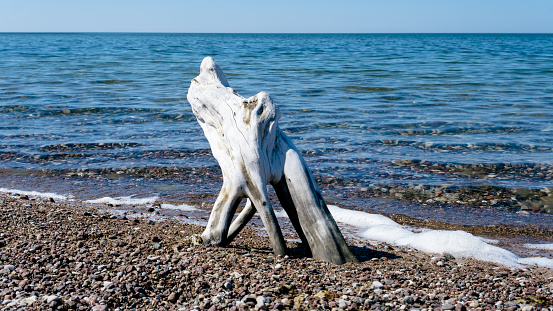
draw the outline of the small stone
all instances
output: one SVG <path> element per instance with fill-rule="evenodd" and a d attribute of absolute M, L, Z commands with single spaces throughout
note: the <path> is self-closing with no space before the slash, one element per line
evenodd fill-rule
<path fill-rule="evenodd" d="M 281 264 L 277 264 L 276 266 L 275 264 L 274 270 L 278 271 L 282 269 L 282 265 Z"/>
<path fill-rule="evenodd" d="M 323 290 L 320 291 L 316 294 L 315 295 L 316 297 L 329 299 L 330 297 L 331 299 L 332 295 L 329 291 Z"/>
<path fill-rule="evenodd" d="M 177 301 L 179 295 L 176 293 L 174 292 L 170 294 L 167 299 L 169 302 L 174 303 Z"/>
<path fill-rule="evenodd" d="M 51 302 L 56 301 L 58 301 L 60 299 L 59 296 L 55 295 L 51 295 L 47 296 L 44 296 L 43 299 L 45 299 L 48 304 L 51 304 Z"/>
<path fill-rule="evenodd" d="M 258 309 L 266 307 L 265 304 L 265 297 L 263 296 L 259 296 L 257 297 L 256 298 L 256 304 L 255 308 Z"/>
<path fill-rule="evenodd" d="M 224 286 L 225 289 L 229 290 L 229 291 L 233 289 L 233 284 L 229 282 L 225 282 L 223 286 Z"/>
<path fill-rule="evenodd" d="M 458 303 L 455 308 L 456 311 L 466 311 L 467 309 L 465 305 L 461 303 Z"/>
<path fill-rule="evenodd" d="M 442 310 L 454 310 L 455 308 L 455 306 L 445 303 L 447 304 L 442 305 Z"/>
<path fill-rule="evenodd" d="M 257 303 L 257 301 L 255 297 L 251 295 L 246 295 L 240 300 L 245 303 L 251 302 L 254 303 Z"/>
<path fill-rule="evenodd" d="M 103 305 L 103 304 L 101 305 L 97 305 L 92 308 L 93 311 L 107 311 L 108 309 L 107 305 Z"/>
<path fill-rule="evenodd" d="M 103 283 L 104 289 L 109 289 L 114 287 L 114 283 L 109 281 L 104 281 Z"/>
<path fill-rule="evenodd" d="M 35 303 L 37 300 L 37 296 L 33 296 L 35 295 L 28 297 L 20 300 L 20 304 L 27 305 L 29 305 Z"/>

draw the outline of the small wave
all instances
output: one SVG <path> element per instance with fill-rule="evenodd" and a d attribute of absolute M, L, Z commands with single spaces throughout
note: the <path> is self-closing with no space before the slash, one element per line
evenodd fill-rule
<path fill-rule="evenodd" d="M 131 80 L 120 80 L 112 79 L 110 80 L 99 80 L 93 81 L 90 83 L 97 84 L 118 84 L 134 82 Z"/>
<path fill-rule="evenodd" d="M 0 113 L 23 113 L 27 114 L 32 113 L 29 117 L 35 118 L 40 117 L 53 117 L 64 116 L 87 115 L 106 115 L 113 116 L 145 114 L 156 114 L 163 113 L 164 109 L 154 108 L 136 108 L 114 107 L 97 107 L 75 108 L 53 107 L 43 106 L 45 107 L 40 107 L 21 105 L 13 105 L 11 106 L 6 106 L 0 107 Z"/>
<path fill-rule="evenodd" d="M 346 90 L 347 91 L 356 93 L 375 92 L 392 92 L 397 90 L 393 88 L 383 87 L 368 87 L 362 86 L 352 85 L 350 86 L 346 86 L 342 88 Z"/>
<path fill-rule="evenodd" d="M 381 140 L 379 141 L 375 141 L 370 144 L 375 145 L 402 146 L 408 146 L 421 149 L 439 152 L 440 151 L 454 151 L 458 152 L 465 151 L 476 151 L 499 152 L 511 151 L 512 152 L 549 152 L 553 151 L 553 148 L 545 146 L 528 145 L 524 144 L 510 143 L 487 143 L 473 144 L 469 143 L 465 144 L 448 144 L 429 142 L 425 142 L 402 140 Z"/>
<path fill-rule="evenodd" d="M 142 144 L 138 143 L 72 143 L 68 144 L 60 144 L 43 146 L 39 148 L 40 151 L 51 152 L 62 152 L 74 151 L 72 152 L 83 150 L 89 151 L 96 150 L 106 150 L 121 149 L 132 148 L 142 146 Z"/>
<path fill-rule="evenodd" d="M 24 105 L 6 105 L 0 107 L 0 113 L 6 113 L 23 112 L 28 111 L 33 109 L 29 107 Z"/>
<path fill-rule="evenodd" d="M 184 98 L 157 98 L 153 99 L 153 102 L 184 102 L 188 99 Z"/>
<path fill-rule="evenodd" d="M 380 99 L 389 100 L 403 100 L 406 98 L 399 96 L 382 96 L 384 97 L 380 97 Z"/>
<path fill-rule="evenodd" d="M 524 244 L 523 246 L 527 248 L 534 249 L 545 250 L 549 250 L 553 251 L 553 243 L 551 244 Z"/>
<path fill-rule="evenodd" d="M 25 195 L 28 196 L 34 197 L 51 198 L 57 200 L 62 200 L 64 201 L 69 200 L 69 197 L 55 193 L 45 192 L 29 191 L 25 191 L 14 189 L 0 188 L 0 193 L 6 193 L 17 194 L 21 196 Z"/>
<path fill-rule="evenodd" d="M 167 209 L 183 211 L 198 211 L 198 209 L 190 205 L 184 204 L 179 205 L 167 204 L 162 204 L 159 206 L 163 209 Z"/>
<path fill-rule="evenodd" d="M 105 161 L 117 161 L 120 165 L 121 161 L 130 161 L 145 160 L 154 161 L 157 159 L 167 159 L 204 158 L 211 155 L 210 149 L 190 150 L 139 150 L 133 149 L 129 146 L 120 148 L 107 148 L 103 149 L 94 147 L 87 149 L 79 149 L 79 147 L 65 147 L 62 145 L 55 145 L 39 150 L 39 153 L 32 153 L 0 150 L 0 159 L 5 161 L 10 160 L 15 160 L 21 163 L 44 163 L 60 161 L 72 159 L 97 159 L 100 157 Z M 5 149 L 12 148 L 16 149 L 29 148 L 30 146 L 17 147 L 0 145 L 0 149 Z M 74 161 L 71 165 L 75 165 Z"/>
<path fill-rule="evenodd" d="M 159 114 L 154 117 L 154 118 L 159 120 L 168 121 L 176 120 L 183 121 L 196 121 L 196 117 L 194 115 L 190 114 Z"/>
<path fill-rule="evenodd" d="M 425 126 L 423 125 L 414 125 L 414 129 L 396 130 L 392 130 L 388 131 L 388 134 L 398 134 L 404 136 L 434 135 L 448 136 L 464 134 L 494 134 L 513 133 L 517 133 L 532 132 L 532 130 L 528 128 L 520 127 L 504 127 L 500 126 L 494 127 L 461 127 L 439 128 L 420 128 Z"/>
<path fill-rule="evenodd" d="M 307 89 L 309 90 L 302 91 L 300 94 L 304 96 L 319 96 L 328 91 L 324 89 Z"/>
<path fill-rule="evenodd" d="M 159 197 L 138 198 L 134 198 L 131 196 L 127 196 L 125 197 L 114 197 L 116 198 L 109 197 L 105 197 L 97 199 L 89 200 L 85 201 L 86 203 L 97 204 L 121 205 L 146 205 L 153 204 Z"/>

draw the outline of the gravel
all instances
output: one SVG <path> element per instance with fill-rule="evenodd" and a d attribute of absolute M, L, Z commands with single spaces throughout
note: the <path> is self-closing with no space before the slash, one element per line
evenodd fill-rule
<path fill-rule="evenodd" d="M 203 227 L 171 221 L 148 221 L 144 219 L 121 219 L 85 205 L 61 203 L 46 199 L 26 200 L 2 194 L 0 204 L 0 310 L 292 310 L 473 310 L 553 310 L 553 270 L 543 268 L 511 269 L 493 264 L 467 259 L 458 259 L 446 254 L 429 254 L 380 243 L 372 244 L 351 239 L 347 242 L 361 263 L 338 266 L 306 257 L 305 250 L 295 242 L 289 241 L 290 254 L 284 257 L 273 256 L 267 238 L 248 226 L 228 248 L 206 247 L 197 243 Z"/>

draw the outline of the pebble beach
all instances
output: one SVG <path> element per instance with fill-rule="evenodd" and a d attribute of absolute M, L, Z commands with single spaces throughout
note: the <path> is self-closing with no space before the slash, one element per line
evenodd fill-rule
<path fill-rule="evenodd" d="M 247 227 L 228 248 L 206 247 L 200 244 L 203 227 L 171 220 L 155 221 L 140 217 L 117 216 L 85 204 L 58 202 L 50 198 L 35 198 L 24 195 L 2 194 L 0 200 L 0 310 L 283 310 L 553 310 L 553 269 L 530 267 L 515 269 L 477 260 L 455 258 L 449 254 L 431 254 L 381 243 L 375 243 L 347 238 L 348 244 L 360 262 L 338 266 L 307 257 L 304 248 L 288 236 L 289 255 L 283 257 L 273 256 L 267 237 L 251 226 Z"/>

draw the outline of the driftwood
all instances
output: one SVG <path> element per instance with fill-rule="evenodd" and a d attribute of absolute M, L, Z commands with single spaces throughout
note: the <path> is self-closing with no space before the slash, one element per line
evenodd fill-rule
<path fill-rule="evenodd" d="M 286 245 L 281 230 L 267 194 L 267 184 L 271 184 L 303 243 L 308 246 L 313 257 L 337 264 L 357 261 L 349 249 L 325 203 L 323 198 L 303 158 L 290 140 L 278 127 L 280 112 L 267 93 L 261 92 L 247 99 L 239 95 L 229 85 L 225 76 L 220 68 L 211 57 L 206 57 L 202 62 L 199 76 L 192 80 L 187 97 L 210 145 L 214 156 L 222 169 L 223 177 L 223 184 L 213 208 L 206 228 L 202 235 L 203 243 L 224 246 L 231 242 L 257 211 L 266 227 L 274 254 L 285 255 Z M 238 206 L 243 199 L 247 200 L 245 207 L 231 224 Z"/>

